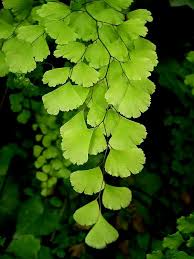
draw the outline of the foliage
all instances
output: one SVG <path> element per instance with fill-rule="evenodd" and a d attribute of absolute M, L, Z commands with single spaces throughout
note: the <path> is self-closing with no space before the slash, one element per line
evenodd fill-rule
<path fill-rule="evenodd" d="M 157 39 L 157 32 L 162 33 L 159 22 L 164 21 L 162 14 L 163 7 L 165 11 L 165 21 L 168 22 L 168 14 L 181 10 L 183 17 L 188 7 L 170 8 L 166 2 L 144 1 L 103 0 L 91 1 L 79 0 L 65 1 L 33 0 L 3 0 L 4 9 L 0 10 L 0 69 L 2 98 L 0 105 L 5 123 L 2 123 L 3 134 L 0 157 L 0 259 L 25 258 L 49 259 L 60 258 L 89 258 L 102 257 L 142 259 L 153 250 L 151 258 L 191 258 L 193 254 L 193 236 L 190 232 L 193 228 L 193 216 L 181 218 L 176 233 L 175 228 L 175 219 L 193 210 L 193 138 L 193 97 L 185 79 L 186 75 L 193 74 L 193 64 L 188 60 L 183 62 L 176 57 L 166 60 L 161 54 L 162 43 Z M 154 44 L 144 38 L 148 32 L 146 22 L 152 22 L 151 13 L 145 9 L 154 11 L 154 24 L 150 23 L 148 38 L 156 43 L 160 57 L 160 63 L 152 77 L 150 75 L 157 62 Z M 156 83 L 158 90 L 154 96 L 154 102 L 148 111 L 139 119 L 140 115 L 147 110 L 150 104 L 150 97 L 156 88 L 150 79 Z M 180 54 L 186 54 L 192 47 L 192 43 L 185 41 Z M 139 146 L 145 139 L 148 131 L 149 137 L 143 145 L 147 158 L 144 170 L 145 157 Z M 191 3 L 179 1 L 179 5 Z M 169 50 L 163 46 L 165 54 Z M 174 40 L 172 44 L 180 45 Z M 113 245 L 106 245 L 114 241 Z"/>
<path fill-rule="evenodd" d="M 152 254 L 147 255 L 147 259 L 153 259 L 178 258 L 182 258 L 189 259 L 193 258 L 194 254 L 193 249 L 194 245 L 193 241 L 194 239 L 193 235 L 194 231 L 194 215 L 193 213 L 188 216 L 183 216 L 177 220 L 177 232 L 173 234 L 169 235 L 163 239 L 162 246 L 161 250 L 154 251 Z"/>
<path fill-rule="evenodd" d="M 42 99 L 47 112 L 52 115 L 58 115 L 59 111 L 68 112 L 76 109 L 76 113 L 60 129 L 64 162 L 58 149 L 58 124 L 53 117 L 49 117 L 39 114 L 33 127 L 36 131 L 39 127 L 41 131 L 35 138 L 43 143 L 34 146 L 35 167 L 40 170 L 36 172 L 36 178 L 41 181 L 42 196 L 51 195 L 58 178 L 68 178 L 70 171 L 66 168 L 70 163 L 82 165 L 88 162 L 89 157 L 104 152 L 102 159 L 96 166 L 86 171 L 78 170 L 71 175 L 71 182 L 75 189 L 90 195 L 100 192 L 96 199 L 101 203 L 100 194 L 103 190 L 102 202 L 105 208 L 115 210 L 127 207 L 131 201 L 131 191 L 126 187 L 113 186 L 106 183 L 104 178 L 105 173 L 113 176 L 124 177 L 139 173 L 142 169 L 145 162 L 144 152 L 138 146 L 146 136 L 146 130 L 143 126 L 129 119 L 138 117 L 147 110 L 150 104 L 150 95 L 155 91 L 155 86 L 148 78 L 157 63 L 157 58 L 154 44 L 144 38 L 148 31 L 144 24 L 152 21 L 151 12 L 142 9 L 129 11 L 132 0 L 115 2 L 111 0 L 103 1 L 86 2 L 79 4 L 72 2 L 71 6 L 58 2 L 49 2 L 45 4 L 35 6 L 33 1 L 13 3 L 7 0 L 3 1 L 4 9 L 1 10 L 2 45 L 1 52 L 1 77 L 11 72 L 16 74 L 16 81 L 24 81 L 27 88 L 35 88 L 28 77 L 24 75 L 36 69 L 36 62 L 43 62 L 50 55 L 49 42 L 54 40 L 56 45 L 54 53 L 55 58 L 63 57 L 65 61 L 62 67 L 53 68 L 44 72 L 42 82 L 52 87 L 59 87 L 43 95 Z M 93 226 L 86 238 L 86 244 L 96 248 L 103 248 L 108 244 L 117 239 L 119 233 L 104 219 L 100 206 L 90 221 Z M 30 89 L 28 93 L 22 92 L 10 95 L 11 108 L 15 112 L 20 112 L 17 118 L 19 122 L 26 123 L 31 117 L 30 108 L 35 112 L 41 109 L 38 103 L 27 98 L 42 94 L 37 90 L 30 96 Z M 76 214 L 75 220 L 83 225 L 88 225 L 88 221 L 81 220 L 87 215 L 88 211 L 84 209 L 82 219 Z M 91 178 L 90 173 L 95 174 L 93 180 L 99 187 L 89 191 Z M 82 175 L 84 186 L 80 183 L 80 175 Z M 120 91 L 117 96 L 119 84 Z M 118 200 L 118 195 L 123 198 Z"/>
<path fill-rule="evenodd" d="M 177 99 L 177 103 L 175 108 L 171 107 L 166 111 L 164 122 L 171 137 L 170 138 L 171 150 L 169 146 L 169 153 L 172 155 L 167 158 L 163 155 L 163 162 L 165 158 L 165 163 L 161 162 L 164 165 L 162 169 L 163 173 L 167 175 L 170 173 L 169 168 L 173 170 L 175 177 L 170 179 L 170 183 L 176 188 L 181 184 L 180 188 L 184 191 L 189 188 L 191 188 L 193 183 L 193 177 L 190 173 L 194 165 L 193 163 L 192 150 L 192 143 L 194 138 L 193 131 L 190 130 L 193 124 L 194 115 L 193 112 L 193 97 L 191 94 L 191 90 L 186 86 L 184 82 L 187 75 L 193 73 L 193 65 L 185 60 L 181 64 L 175 60 L 168 60 L 168 62 L 163 63 L 162 62 L 158 68 L 159 77 L 159 81 L 161 85 L 170 91 L 171 96 L 170 94 L 169 98 L 173 98 L 174 95 Z M 187 152 L 184 151 L 186 147 Z M 184 177 L 187 175 L 189 177 Z"/>

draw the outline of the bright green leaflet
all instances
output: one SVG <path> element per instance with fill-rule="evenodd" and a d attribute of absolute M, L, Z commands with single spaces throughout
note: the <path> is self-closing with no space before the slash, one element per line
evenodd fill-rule
<path fill-rule="evenodd" d="M 83 193 L 89 195 L 94 195 L 92 194 L 97 193 L 100 191 L 104 188 L 104 184 L 103 175 L 101 170 L 99 167 L 91 169 L 80 171 L 73 172 L 70 177 L 70 180 L 73 187 L 75 191 L 79 193 Z"/>
<path fill-rule="evenodd" d="M 71 77 L 72 81 L 73 81 L 77 84 L 83 85 L 83 87 L 89 87 L 96 83 L 98 83 L 97 82 L 99 78 L 99 73 L 93 68 L 89 66 L 85 63 L 83 62 L 81 62 L 74 66 Z"/>
<path fill-rule="evenodd" d="M 111 149 L 106 161 L 105 166 L 107 173 L 113 176 L 120 177 L 127 177 L 131 175 L 132 174 L 136 174 L 140 172 L 143 168 L 143 164 L 145 163 L 145 158 L 144 154 L 142 150 L 138 148 L 130 148 L 129 146 L 129 148 L 125 150 L 121 150 Z"/>
<path fill-rule="evenodd" d="M 35 69 L 36 65 L 34 58 L 33 51 L 31 46 L 30 43 L 26 42 L 22 40 L 18 40 L 18 39 L 13 37 L 6 41 L 3 46 L 2 49 L 5 55 L 5 60 L 9 67 L 9 71 L 15 73 L 19 72 L 21 73 L 25 73 L 30 72 Z"/>
<path fill-rule="evenodd" d="M 69 67 L 66 67 L 62 68 L 58 68 L 50 70 L 45 73 L 43 77 L 43 82 L 45 85 L 47 82 L 50 87 L 55 87 L 56 85 L 63 84 L 67 81 L 68 77 L 69 77 L 70 69 Z"/>
<path fill-rule="evenodd" d="M 99 217 L 100 210 L 99 207 L 97 200 L 95 200 L 91 202 L 76 210 L 76 211 L 73 216 L 76 222 L 80 224 L 80 225 L 84 225 L 88 226 L 92 225 L 96 223 Z"/>
<path fill-rule="evenodd" d="M 58 114 L 59 111 L 67 111 L 75 109 L 84 103 L 89 91 L 87 88 L 83 88 L 82 86 L 74 86 L 69 82 L 62 86 L 61 86 L 55 90 L 43 96 L 43 102 L 48 112 L 49 113 L 54 115 Z M 53 86 L 53 81 L 52 84 Z"/>
<path fill-rule="evenodd" d="M 88 62 L 89 62 L 90 66 L 91 66 L 97 69 L 104 66 L 108 65 L 110 58 L 110 56 L 108 52 L 102 43 L 98 40 L 92 44 L 89 45 L 86 51 L 85 57 Z M 96 53 L 96 55 L 93 54 Z"/>
<path fill-rule="evenodd" d="M 35 41 L 44 34 L 44 27 L 37 25 L 30 25 L 26 26 L 22 26 L 18 28 L 20 29 L 17 30 L 17 36 L 20 40 L 29 41 L 27 42 L 33 43 Z"/>
<path fill-rule="evenodd" d="M 103 133 L 104 133 L 103 129 L 104 128 L 100 126 L 96 128 L 93 131 L 93 132 L 89 148 L 89 154 L 92 155 L 97 155 L 99 153 L 103 152 L 107 147 L 107 145 L 105 137 Z"/>
<path fill-rule="evenodd" d="M 124 19 L 124 15 L 116 10 L 112 8 L 108 5 L 103 0 L 99 0 L 99 1 L 92 3 L 88 4 L 86 9 L 91 16 L 98 21 L 99 21 L 116 25 L 121 24 Z"/>
<path fill-rule="evenodd" d="M 89 103 L 88 102 L 89 111 L 87 117 L 87 123 L 92 126 L 95 127 L 95 126 L 99 126 L 103 120 L 106 114 L 106 110 L 108 106 L 108 104 L 105 98 L 106 89 L 106 85 L 103 81 L 103 83 L 96 84 L 93 88 L 92 95 L 92 97 Z"/>
<path fill-rule="evenodd" d="M 85 47 L 86 48 L 84 44 L 80 42 L 70 42 L 69 44 L 59 45 L 58 44 L 56 51 L 55 49 L 54 55 L 57 57 L 61 57 L 69 59 L 70 61 L 75 63 L 79 61 L 82 57 L 85 51 Z"/>
<path fill-rule="evenodd" d="M 92 136 L 92 132 L 89 128 L 88 130 L 85 121 L 83 112 L 80 112 L 68 122 L 61 128 L 61 135 L 63 139 L 62 142 L 62 148 L 64 151 L 64 156 L 66 159 L 70 159 L 73 163 L 82 164 L 88 161 L 88 153 L 90 142 Z M 79 139 L 76 138 L 79 136 Z"/>
<path fill-rule="evenodd" d="M 63 18 L 70 13 L 69 7 L 63 4 L 64 3 L 54 2 L 50 2 L 47 4 L 40 7 L 42 8 L 37 11 L 39 16 L 45 19 L 43 20 L 45 21 L 51 21 L 58 20 Z"/>
<path fill-rule="evenodd" d="M 118 233 L 115 228 L 114 228 L 104 219 L 102 215 L 99 215 L 98 220 L 86 237 L 86 244 L 87 244 L 92 247 L 99 249 L 105 248 L 107 244 L 111 243 L 117 239 L 118 237 Z"/>
<path fill-rule="evenodd" d="M 106 184 L 103 194 L 102 201 L 104 206 L 109 209 L 114 210 L 118 210 L 122 208 L 125 208 L 130 204 L 132 197 L 131 191 L 128 188 L 124 187 L 119 187 L 113 186 Z"/>
<path fill-rule="evenodd" d="M 54 21 L 48 22 L 45 24 L 46 28 L 46 32 L 47 32 L 49 36 L 55 39 L 57 44 L 65 44 L 70 42 L 76 40 L 77 36 L 75 32 L 73 31 L 71 27 L 68 26 L 66 22 L 60 20 L 58 21 Z"/>

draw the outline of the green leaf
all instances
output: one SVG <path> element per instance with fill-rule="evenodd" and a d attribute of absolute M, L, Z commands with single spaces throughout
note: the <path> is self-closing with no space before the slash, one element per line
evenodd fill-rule
<path fill-rule="evenodd" d="M 139 19 L 144 22 L 144 24 L 147 22 L 152 22 L 153 20 L 152 15 L 151 17 L 151 12 L 145 9 L 139 9 L 132 11 L 127 14 L 127 18 L 130 20 L 131 19 Z"/>
<path fill-rule="evenodd" d="M 3 5 L 5 9 L 11 9 L 18 19 L 21 20 L 25 19 L 29 14 L 32 7 L 33 0 L 3 0 Z"/>
<path fill-rule="evenodd" d="M 73 216 L 75 221 L 79 224 L 88 226 L 92 225 L 96 223 L 99 217 L 100 212 L 99 207 L 97 200 L 95 200 L 85 205 L 77 210 L 76 211 Z"/>
<path fill-rule="evenodd" d="M 62 145 L 63 153 L 65 158 L 70 160 L 73 163 L 75 163 L 79 165 L 84 164 L 88 159 L 88 152 L 93 132 L 93 130 L 87 128 L 84 118 L 84 112 L 82 111 L 78 113 L 70 120 L 61 127 Z"/>
<path fill-rule="evenodd" d="M 68 6 L 60 2 L 49 2 L 46 4 L 42 5 L 40 9 L 37 10 L 38 15 L 43 18 L 44 18 L 44 21 L 49 22 L 47 21 L 52 21 L 59 20 L 65 18 L 69 13 L 70 15 L 70 10 Z"/>
<path fill-rule="evenodd" d="M 108 87 L 109 87 L 107 92 L 106 93 L 105 97 L 108 102 L 109 103 L 115 106 L 119 105 L 122 101 L 123 98 L 125 98 L 125 93 L 128 87 L 129 82 L 128 82 L 127 78 L 123 72 L 122 68 L 119 62 L 115 61 L 112 61 L 109 67 L 108 74 L 107 73 Z M 118 92 L 118 85 L 120 86 Z"/>
<path fill-rule="evenodd" d="M 69 111 L 77 108 L 81 105 L 83 104 L 86 99 L 89 92 L 89 89 L 77 85 L 73 85 L 69 82 L 64 85 L 43 96 L 43 101 L 45 108 L 49 114 L 57 115 L 60 111 Z"/>
<path fill-rule="evenodd" d="M 19 39 L 13 37 L 5 42 L 2 49 L 5 55 L 5 59 L 7 64 L 9 67 L 9 71 L 15 73 L 25 73 L 30 72 L 36 68 L 36 64 L 33 57 L 33 52 L 30 43 L 24 41 L 18 40 Z"/>
<path fill-rule="evenodd" d="M 113 26 L 107 25 L 102 25 L 99 29 L 99 36 L 104 46 L 108 51 L 111 56 L 118 60 L 122 62 L 126 61 L 128 58 L 128 50 L 122 40 L 119 36 L 118 32 L 115 30 Z M 118 47 L 119 45 L 119 49 Z"/>
<path fill-rule="evenodd" d="M 143 168 L 143 164 L 145 163 L 145 158 L 144 154 L 142 150 L 138 148 L 129 148 L 126 150 L 119 150 L 111 149 L 106 161 L 105 166 L 107 173 L 113 176 L 120 177 L 127 177 L 131 175 L 131 173 L 136 174 L 140 172 Z"/>
<path fill-rule="evenodd" d="M 127 85 L 126 89 L 126 93 L 121 102 L 116 107 L 117 110 L 123 115 L 129 118 L 136 118 L 138 117 L 149 108 L 151 101 L 151 99 L 150 94 L 146 88 L 146 86 L 152 85 L 152 82 L 147 79 L 143 80 L 137 81 L 132 81 L 130 85 Z"/>
<path fill-rule="evenodd" d="M 126 208 L 130 203 L 132 199 L 132 194 L 130 190 L 128 188 L 124 187 L 119 187 L 113 186 L 106 184 L 103 193 L 102 200 L 104 207 L 105 207 L 112 210 L 118 210 L 122 208 Z"/>
<path fill-rule="evenodd" d="M 103 132 L 104 134 L 103 127 L 96 127 L 98 128 L 94 128 L 90 144 L 89 149 L 89 154 L 92 155 L 96 155 L 101 152 L 103 152 L 107 147 L 106 139 L 105 138 Z"/>
<path fill-rule="evenodd" d="M 42 35 L 42 36 L 35 40 L 32 45 L 33 55 L 35 59 L 36 62 L 42 62 L 45 58 L 46 60 L 47 56 L 50 54 L 50 51 L 46 40 L 44 35 Z"/>
<path fill-rule="evenodd" d="M 78 12 L 72 12 L 70 16 L 69 27 L 71 27 L 77 35 L 78 38 L 83 40 L 84 41 L 88 41 L 93 40 L 93 41 L 97 39 L 97 33 L 96 22 L 85 12 L 80 11 Z"/>
<path fill-rule="evenodd" d="M 92 126 L 94 127 L 100 125 L 103 121 L 106 114 L 106 110 L 108 105 L 105 98 L 106 89 L 106 85 L 103 81 L 102 83 L 99 83 L 93 87 L 92 92 L 92 96 L 91 100 L 88 104 L 89 110 L 87 117 L 87 123 Z"/>
<path fill-rule="evenodd" d="M 100 168 L 98 167 L 95 168 L 86 170 L 85 170 L 73 172 L 70 176 L 70 178 L 71 184 L 76 192 L 85 194 L 90 195 L 97 193 L 103 189 L 104 187 L 104 182 L 102 173 Z"/>
<path fill-rule="evenodd" d="M 52 38 L 55 39 L 57 44 L 66 44 L 77 39 L 77 35 L 74 31 L 72 27 L 68 26 L 68 23 L 65 21 L 60 20 L 58 21 L 54 21 L 45 23 L 45 26 L 47 34 Z"/>
<path fill-rule="evenodd" d="M 32 43 L 38 39 L 38 38 L 44 34 L 44 28 L 42 26 L 38 25 L 27 25 L 25 26 L 20 26 L 17 30 L 17 35 L 18 39 L 26 41 Z"/>
<path fill-rule="evenodd" d="M 134 147 L 142 143 L 146 136 L 147 135 L 146 130 L 144 126 L 136 122 L 134 122 L 125 118 L 121 116 L 119 116 L 119 121 L 118 121 L 116 126 L 115 127 L 111 132 L 112 136 L 109 142 L 110 145 L 115 149 L 121 150 L 124 149 L 128 150 L 128 147 Z"/>
<path fill-rule="evenodd" d="M 194 213 L 190 214 L 190 215 L 185 217 L 185 216 L 180 217 L 177 221 L 178 227 L 177 225 L 177 229 L 181 232 L 185 234 L 194 233 Z"/>
<path fill-rule="evenodd" d="M 148 29 L 144 26 L 144 22 L 142 20 L 138 19 L 131 19 L 127 21 L 126 21 L 120 25 L 119 24 L 118 31 L 118 32 L 122 39 L 125 43 L 125 44 L 129 45 L 131 41 L 136 39 L 140 36 L 141 36 L 145 37 L 148 31 Z"/>
<path fill-rule="evenodd" d="M 62 45 L 58 45 L 57 48 L 54 53 L 55 57 L 61 57 L 69 59 L 72 62 L 77 63 L 82 57 L 85 51 L 85 47 L 86 48 L 84 44 L 80 42 L 71 42 L 68 44 Z"/>
<path fill-rule="evenodd" d="M 158 63 L 157 58 L 157 56 L 155 50 L 155 45 L 151 43 L 151 42 L 147 40 L 142 38 L 138 38 L 134 43 L 134 48 L 130 53 L 130 60 L 122 65 L 122 67 L 128 79 L 133 80 L 139 80 L 144 79 L 150 76 L 154 68 L 157 64 Z"/>
<path fill-rule="evenodd" d="M 118 10 L 118 11 L 122 11 L 120 10 L 125 9 L 129 7 L 133 1 L 134 0 L 116 0 L 118 1 L 110 0 L 105 0 L 106 3 L 112 7 Z"/>
<path fill-rule="evenodd" d="M 105 127 L 107 136 L 108 138 L 112 133 L 112 132 L 117 125 L 119 121 L 119 114 L 116 112 L 112 110 L 114 109 L 109 109 L 107 112 L 104 122 Z"/>
<path fill-rule="evenodd" d="M 64 84 L 67 80 L 69 76 L 70 68 L 68 67 L 64 67 L 62 68 L 57 68 L 50 70 L 46 72 L 45 73 L 43 76 L 43 82 L 44 84 L 48 84 L 51 87 L 53 87 L 60 84 Z"/>
<path fill-rule="evenodd" d="M 82 111 L 78 113 L 70 120 L 61 127 L 62 144 L 62 148 L 64 151 L 64 157 L 69 160 L 73 163 L 75 163 L 79 165 L 83 164 L 88 161 L 88 154 L 95 155 L 105 150 L 107 146 L 107 144 L 103 132 L 102 128 L 98 127 L 94 129 L 88 129 L 84 118 L 84 112 Z"/>
<path fill-rule="evenodd" d="M 40 62 L 41 62 L 45 59 L 47 58 L 50 53 L 50 51 L 46 40 L 44 35 L 43 35 L 33 42 L 32 46 L 33 54 L 35 61 Z"/>
<path fill-rule="evenodd" d="M 94 248 L 101 249 L 107 247 L 105 246 L 113 242 L 118 238 L 118 234 L 117 230 L 110 225 L 104 218 L 102 215 L 100 215 L 97 222 L 90 231 L 86 237 L 85 241 L 87 245 L 88 245 Z"/>
<path fill-rule="evenodd" d="M 0 77 L 4 77 L 7 73 L 8 75 L 9 69 L 6 62 L 4 53 L 0 50 Z"/>
<path fill-rule="evenodd" d="M 122 23 L 124 19 L 124 15 L 111 7 L 105 3 L 105 1 L 100 0 L 97 2 L 90 3 L 86 5 L 87 10 L 93 18 L 99 21 L 112 24 L 115 25 L 121 24 Z"/>
<path fill-rule="evenodd" d="M 31 259 L 37 258 L 37 255 L 40 249 L 40 240 L 36 238 L 32 235 L 20 235 L 11 241 L 11 242 L 7 250 L 9 252 L 13 253 L 14 255 L 24 259 L 28 258 Z"/>
<path fill-rule="evenodd" d="M 128 118 L 132 118 L 130 117 L 136 118 L 140 116 L 142 112 L 145 112 L 148 108 L 150 104 L 150 94 L 155 90 L 154 84 L 148 79 L 139 80 L 133 81 L 127 78 L 118 62 L 112 62 L 109 69 L 108 76 L 108 82 L 109 88 L 105 96 L 108 103 L 114 105 L 118 112 L 127 117 Z M 118 85 L 120 86 L 118 93 Z"/>
<path fill-rule="evenodd" d="M 110 56 L 108 52 L 104 46 L 101 42 L 102 41 L 98 40 L 93 43 L 89 45 L 86 51 L 85 57 L 88 62 L 89 62 L 90 66 L 91 66 L 97 69 L 101 67 L 105 66 L 109 64 Z"/>
<path fill-rule="evenodd" d="M 72 73 L 71 78 L 74 82 L 80 85 L 83 85 L 83 87 L 89 87 L 96 83 L 98 81 L 99 77 L 99 73 L 93 68 L 89 66 L 85 63 L 83 62 L 79 62 L 81 63 L 76 64 L 73 69 Z"/>
<path fill-rule="evenodd" d="M 1 33 L 0 35 L 0 39 L 7 39 L 12 35 L 14 31 L 14 27 L 13 25 L 8 23 L 4 20 L 0 18 L 0 29 Z"/>
<path fill-rule="evenodd" d="M 177 232 L 171 235 L 168 235 L 168 236 L 164 238 L 163 242 L 163 246 L 164 248 L 175 249 L 177 250 L 184 241 L 182 235 L 181 236 L 180 232 Z"/>
<path fill-rule="evenodd" d="M 128 20 L 118 26 L 118 32 L 120 36 L 127 46 L 130 47 L 131 47 L 132 40 L 133 41 L 141 36 L 145 37 L 148 31 L 147 27 L 145 25 L 147 21 L 151 22 L 152 21 L 152 17 L 150 12 L 148 10 L 140 9 L 139 9 L 128 13 L 127 18 L 128 16 Z"/>

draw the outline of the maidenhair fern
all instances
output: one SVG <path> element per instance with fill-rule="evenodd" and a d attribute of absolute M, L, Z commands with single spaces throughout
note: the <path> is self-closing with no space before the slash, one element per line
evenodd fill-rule
<path fill-rule="evenodd" d="M 153 70 L 157 63 L 156 46 L 144 38 L 147 33 L 146 22 L 151 22 L 152 18 L 149 11 L 141 9 L 133 11 L 128 10 L 133 0 L 115 0 L 79 1 L 72 1 L 70 7 L 58 1 L 49 2 L 36 7 L 33 0 L 3 0 L 4 8 L 0 14 L 0 36 L 1 40 L 0 63 L 0 75 L 4 77 L 8 72 L 17 73 L 27 73 L 34 70 L 37 62 L 42 62 L 50 53 L 48 45 L 53 39 L 55 43 L 54 58 L 65 58 L 65 66 L 50 69 L 44 73 L 42 81 L 50 87 L 55 88 L 43 96 L 43 103 L 48 113 L 55 116 L 60 112 L 76 111 L 75 115 L 61 127 L 62 147 L 64 158 L 70 160 L 73 164 L 82 165 L 87 162 L 90 155 L 96 155 L 103 152 L 104 156 L 97 167 L 74 171 L 70 176 L 70 181 L 75 191 L 89 195 L 96 195 L 91 202 L 80 208 L 74 214 L 74 218 L 80 225 L 93 226 L 86 237 L 86 242 L 89 246 L 101 249 L 118 238 L 118 231 L 107 222 L 102 213 L 102 204 L 106 209 L 117 210 L 128 207 L 132 198 L 131 192 L 127 187 L 113 186 L 106 182 L 106 174 L 111 176 L 124 178 L 141 171 L 145 162 L 144 152 L 138 147 L 146 137 L 146 130 L 144 126 L 132 120 L 138 117 L 147 110 L 150 104 L 150 95 L 155 91 L 155 86 L 148 78 Z M 38 173 L 37 177 L 42 180 L 43 174 Z"/>

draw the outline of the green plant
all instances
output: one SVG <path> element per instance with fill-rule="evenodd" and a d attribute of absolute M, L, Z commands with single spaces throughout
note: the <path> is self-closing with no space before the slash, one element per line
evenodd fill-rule
<path fill-rule="evenodd" d="M 42 83 L 57 88 L 43 95 L 42 99 L 47 112 L 52 115 L 57 115 L 61 112 L 70 113 L 60 131 L 62 139 L 62 147 L 65 164 L 59 165 L 62 160 L 57 160 L 57 156 L 62 156 L 57 148 L 59 135 L 57 136 L 58 126 L 55 127 L 55 118 L 51 119 L 51 125 L 48 117 L 43 115 L 37 115 L 37 122 L 34 126 L 35 131 L 39 126 L 44 135 L 42 143 L 47 148 L 41 155 L 42 147 L 36 145 L 33 152 L 37 158 L 34 166 L 43 170 L 36 173 L 37 178 L 42 182 L 42 193 L 45 197 L 50 194 L 59 176 L 61 167 L 70 165 L 69 161 L 78 166 L 70 175 L 70 181 L 75 191 L 89 195 L 96 194 L 96 198 L 75 212 L 73 217 L 79 224 L 89 226 L 94 225 L 86 237 L 86 243 L 90 246 L 97 248 L 103 248 L 108 244 L 116 240 L 118 236 L 118 231 L 108 223 L 103 216 L 102 204 L 106 209 L 117 210 L 127 207 L 131 201 L 132 197 L 131 191 L 126 187 L 112 185 L 107 175 L 124 178 L 141 171 L 145 162 L 145 157 L 143 151 L 137 147 L 146 138 L 146 131 L 144 126 L 130 119 L 138 117 L 147 110 L 150 104 L 150 95 L 155 91 L 155 86 L 148 78 L 157 63 L 157 58 L 154 44 L 144 38 L 147 33 L 146 22 L 151 22 L 152 18 L 149 11 L 141 9 L 133 11 L 128 11 L 132 0 L 124 1 L 103 0 L 95 1 L 72 1 L 70 6 L 56 1 L 41 5 L 41 1 L 24 0 L 16 1 L 3 0 L 4 8 L 0 14 L 1 48 L 0 75 L 4 76 L 10 72 L 16 74 L 27 74 L 26 76 L 18 75 L 29 84 L 28 76 L 36 67 L 36 62 L 42 62 L 44 73 Z M 39 109 L 39 103 L 33 108 L 31 101 L 27 101 L 23 94 L 19 94 L 10 96 L 13 111 L 21 112 L 18 117 L 19 121 L 25 123 L 30 119 L 28 108 Z M 103 153 L 95 167 L 83 168 L 79 167 L 87 162 L 99 153 Z M 49 164 L 54 160 L 58 176 L 53 175 L 48 180 Z M 53 69 L 47 71 L 45 61 L 50 53 L 49 47 L 56 49 L 49 62 Z M 57 59 L 62 57 L 64 59 L 60 68 Z M 46 130 L 41 128 L 41 123 Z M 47 158 L 53 160 L 48 162 Z"/>
<path fill-rule="evenodd" d="M 170 258 L 187 259 L 192 259 L 194 255 L 194 249 L 193 251 L 194 245 L 194 235 L 193 237 L 194 229 L 194 215 L 193 213 L 188 216 L 184 216 L 180 217 L 177 221 L 177 232 L 173 234 L 169 235 L 163 239 L 161 249 L 159 249 L 155 251 L 151 254 L 147 255 L 147 259 L 166 259 Z"/>

